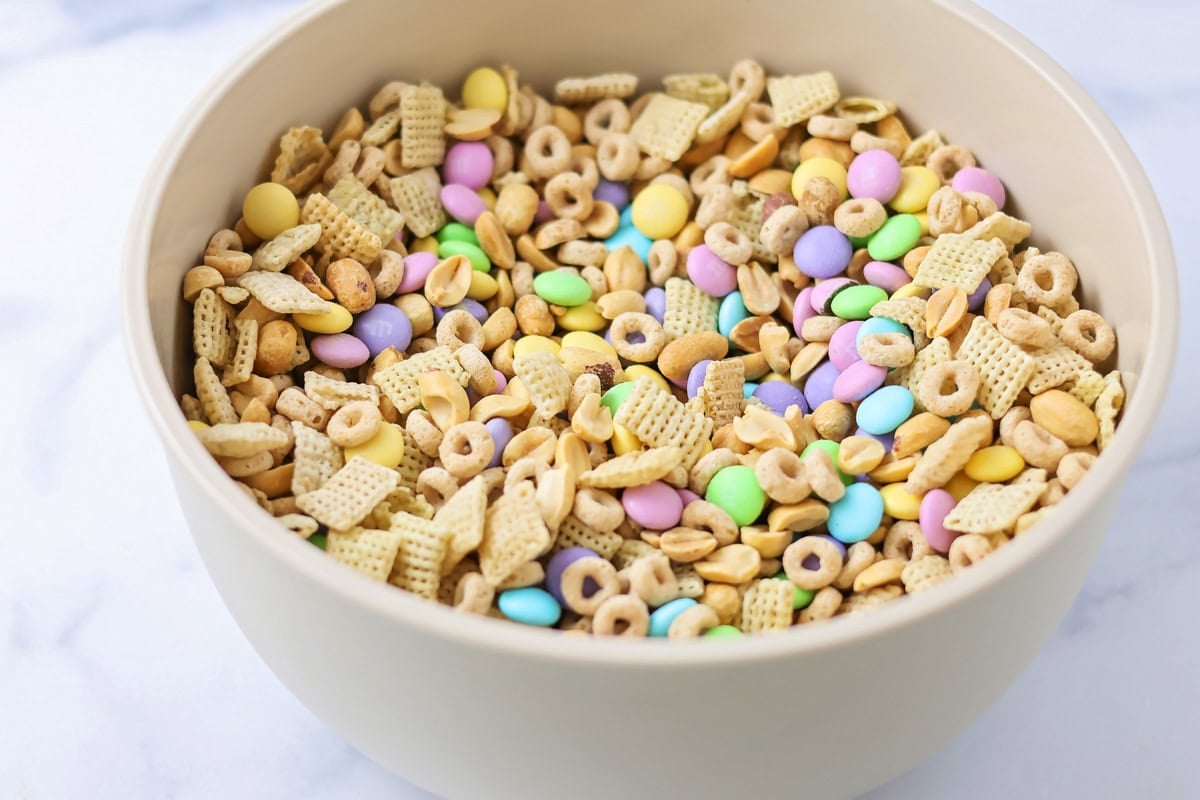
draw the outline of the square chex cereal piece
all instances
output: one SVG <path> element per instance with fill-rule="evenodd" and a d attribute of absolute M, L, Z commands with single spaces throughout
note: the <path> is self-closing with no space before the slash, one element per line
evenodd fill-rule
<path fill-rule="evenodd" d="M 672 277 L 665 283 L 665 309 L 663 327 L 668 339 L 672 339 L 695 333 L 716 330 L 719 301 L 715 298 L 702 291 L 689 280 L 681 277 Z"/>
<path fill-rule="evenodd" d="M 489 586 L 498 586 L 518 568 L 541 555 L 551 545 L 551 537 L 537 506 L 534 487 L 531 481 L 520 481 L 505 491 L 487 512 L 484 537 L 478 551 L 481 570 Z"/>
<path fill-rule="evenodd" d="M 959 502 L 946 518 L 944 524 L 947 529 L 967 533 L 983 534 L 1007 531 L 1014 527 L 1018 518 L 1031 509 L 1045 488 L 1045 483 L 1031 481 L 1023 483 L 1010 485 L 981 483 L 977 486 Z"/>
<path fill-rule="evenodd" d="M 960 287 L 969 295 L 974 293 L 997 261 L 1006 255 L 1007 249 L 999 239 L 981 241 L 957 234 L 942 234 L 935 240 L 934 244 L 919 265 L 913 281 L 917 285 L 931 288 Z"/>
<path fill-rule="evenodd" d="M 326 553 L 333 559 L 350 567 L 372 579 L 381 582 L 387 580 L 399 550 L 401 541 L 401 534 L 395 531 L 356 527 L 345 531 L 331 530 L 327 536 Z"/>
<path fill-rule="evenodd" d="M 767 90 L 774 111 L 777 124 L 790 126 L 806 120 L 833 107 L 841 97 L 834 75 L 827 71 L 810 74 L 774 77 L 767 80 Z"/>
<path fill-rule="evenodd" d="M 338 208 L 367 230 L 376 235 L 383 242 L 390 241 L 403 226 L 404 218 L 400 213 L 390 207 L 351 173 L 342 177 L 329 191 L 327 196 Z"/>
<path fill-rule="evenodd" d="M 1037 367 L 1035 359 L 1001 334 L 983 316 L 976 317 L 957 354 L 958 358 L 969 362 L 977 368 L 981 382 L 978 399 L 981 406 L 995 419 L 1002 417 L 1011 407 L 1022 390 L 1027 386 Z"/>
<path fill-rule="evenodd" d="M 409 229 L 417 237 L 429 236 L 446 224 L 445 212 L 440 200 L 441 182 L 437 169 L 427 167 L 400 177 L 392 178 L 390 184 L 393 200 L 402 214 Z"/>
<path fill-rule="evenodd" d="M 374 373 L 370 379 L 394 405 L 399 413 L 407 413 L 420 405 L 420 392 L 417 380 L 422 373 L 441 370 L 465 387 L 470 379 L 466 372 L 447 346 L 440 346 L 422 353 L 418 353 Z"/>
<path fill-rule="evenodd" d="M 659 387 L 648 378 L 643 377 L 635 381 L 634 386 L 614 416 L 614 422 L 629 429 L 643 442 L 654 447 L 663 448 L 680 447 L 683 451 L 682 465 L 689 469 L 700 457 L 702 450 L 713 430 L 713 420 L 691 412 L 673 395 Z"/>
<path fill-rule="evenodd" d="M 445 141 L 444 132 L 446 103 L 441 88 L 425 84 L 420 86 L 407 86 L 401 91 L 400 112 L 401 118 L 402 166 L 409 168 L 418 168 L 435 166 L 442 163 L 445 153 Z"/>
<path fill-rule="evenodd" d="M 360 456 L 356 456 L 339 470 L 319 489 L 297 496 L 297 506 L 303 511 L 332 529 L 345 530 L 361 522 L 396 487 L 397 475 L 395 471 L 370 461 Z"/>
<path fill-rule="evenodd" d="M 650 155 L 673 161 L 678 160 L 689 148 L 701 122 L 709 113 L 708 106 L 683 100 L 660 93 L 653 98 L 630 128 L 629 135 L 642 151 Z"/>
<path fill-rule="evenodd" d="M 329 312 L 328 303 L 287 273 L 259 271 L 251 271 L 244 274 L 237 279 L 238 284 L 244 288 L 267 309 L 283 314 L 304 313 L 324 314 Z"/>
<path fill-rule="evenodd" d="M 379 236 L 369 230 L 339 208 L 326 195 L 316 192 L 308 196 L 301 211 L 301 220 L 307 224 L 321 224 L 321 235 L 318 245 L 331 259 L 352 258 L 365 265 L 372 263 L 384 245 Z"/>
<path fill-rule="evenodd" d="M 432 600 L 436 600 L 442 572 L 441 568 L 452 533 L 447 527 L 437 522 L 402 512 L 392 516 L 391 531 L 399 535 L 400 543 L 388 580 L 393 585 Z"/>

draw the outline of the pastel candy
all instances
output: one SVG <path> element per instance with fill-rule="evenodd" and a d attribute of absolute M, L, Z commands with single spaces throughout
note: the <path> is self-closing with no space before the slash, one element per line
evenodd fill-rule
<path fill-rule="evenodd" d="M 846 370 L 840 373 L 833 384 L 832 391 L 833 398 L 846 403 L 857 402 L 863 399 L 882 385 L 887 375 L 887 368 L 863 361 L 857 361 Z"/>
<path fill-rule="evenodd" d="M 725 510 L 737 525 L 742 526 L 752 524 L 762 512 L 766 504 L 766 494 L 758 484 L 753 468 L 738 464 L 721 468 L 711 478 L 705 494 L 705 499 Z"/>
<path fill-rule="evenodd" d="M 760 383 L 755 389 L 752 395 L 770 407 L 773 412 L 781 416 L 785 414 L 788 407 L 794 405 L 798 406 L 803 414 L 809 413 L 809 407 L 803 392 L 788 381 L 771 380 Z"/>
<path fill-rule="evenodd" d="M 833 277 L 846 270 L 853 255 L 853 248 L 849 239 L 836 228 L 830 225 L 821 225 L 809 229 L 797 240 L 793 252 L 794 261 L 801 272 L 811 277 L 820 279 Z"/>
<path fill-rule="evenodd" d="M 467 298 L 452 306 L 445 307 L 433 306 L 433 312 L 435 322 L 440 322 L 446 313 L 455 310 L 465 310 L 481 323 L 485 322 L 489 316 L 485 307 L 477 301 Z"/>
<path fill-rule="evenodd" d="M 832 362 L 825 360 L 809 374 L 804 386 L 804 391 L 809 407 L 814 409 L 822 403 L 833 398 L 833 387 L 841 373 Z"/>
<path fill-rule="evenodd" d="M 604 242 L 610 254 L 625 246 L 629 246 L 644 264 L 648 260 L 650 248 L 653 241 L 631 225 L 620 228 Z"/>
<path fill-rule="evenodd" d="M 463 255 L 470 261 L 473 270 L 485 273 L 489 272 L 491 268 L 491 262 L 479 246 L 469 241 L 452 239 L 448 239 L 439 244 L 437 253 L 439 258 L 444 259 L 456 255 Z"/>
<path fill-rule="evenodd" d="M 740 291 L 733 291 L 726 295 L 720 305 L 718 313 L 718 331 L 728 338 L 733 329 L 737 324 L 751 316 L 745 305 Z"/>
<path fill-rule="evenodd" d="M 872 434 L 885 434 L 893 432 L 897 427 L 910 417 L 914 408 L 914 397 L 907 388 L 897 385 L 880 387 L 861 401 L 856 412 L 856 422 L 860 428 Z"/>
<path fill-rule="evenodd" d="M 702 244 L 692 248 L 687 257 L 687 273 L 695 285 L 706 293 L 714 297 L 724 297 L 737 289 L 737 275 L 735 267 L 722 260 L 706 245 Z"/>
<path fill-rule="evenodd" d="M 921 235 L 921 224 L 916 216 L 909 214 L 898 214 L 889 218 L 880 229 L 871 236 L 868 246 L 868 253 L 872 259 L 882 261 L 892 261 L 900 258 L 915 246 Z"/>
<path fill-rule="evenodd" d="M 623 183 L 610 181 L 601 177 L 593 193 L 593 200 L 607 202 L 614 206 L 619 212 L 624 210 L 629 204 L 630 196 L 628 186 Z"/>
<path fill-rule="evenodd" d="M 646 312 L 656 319 L 661 325 L 665 315 L 665 307 L 666 301 L 665 290 L 660 287 L 652 287 L 644 292 L 644 299 L 646 307 Z"/>
<path fill-rule="evenodd" d="M 872 285 L 880 287 L 890 294 L 911 282 L 911 278 L 903 268 L 889 262 L 877 261 L 870 261 L 863 268 L 864 278 Z"/>
<path fill-rule="evenodd" d="M 982 306 L 986 298 L 987 293 L 994 287 L 989 279 L 984 278 L 975 292 L 968 296 L 968 309 L 973 312 L 978 311 Z"/>
<path fill-rule="evenodd" d="M 494 159 L 488 146 L 482 142 L 473 142 L 463 141 L 455 144 L 447 150 L 442 168 L 444 182 L 450 184 L 461 184 L 473 190 L 481 189 L 490 182 L 494 164 Z"/>
<path fill-rule="evenodd" d="M 465 185 L 451 183 L 443 186 L 440 195 L 441 202 L 447 213 L 456 220 L 465 224 L 474 225 L 478 217 L 487 210 L 486 203 L 474 190 Z"/>
<path fill-rule="evenodd" d="M 943 524 L 946 517 L 958 503 L 947 490 L 936 488 L 928 491 L 921 500 L 918 519 L 923 535 L 932 548 L 942 554 L 948 553 L 951 545 L 959 533 L 945 528 Z"/>
<path fill-rule="evenodd" d="M 546 627 L 551 626 L 558 622 L 562 614 L 562 609 L 557 600 L 548 592 L 535 586 L 502 591 L 498 596 L 497 604 L 502 614 L 512 621 L 535 626 Z"/>
<path fill-rule="evenodd" d="M 856 347 L 860 346 L 864 337 L 871 334 L 892 333 L 901 333 L 912 339 L 912 332 L 908 327 L 897 321 L 884 317 L 876 317 L 863 321 L 856 334 Z"/>
<path fill-rule="evenodd" d="M 411 253 L 403 259 L 404 267 L 403 276 L 396 292 L 398 294 L 406 294 L 420 291 L 424 287 L 426 279 L 438 262 L 438 258 L 435 253 L 426 251 L 419 251 Z"/>
<path fill-rule="evenodd" d="M 356 337 L 347 333 L 314 336 L 310 343 L 310 348 L 313 355 L 322 362 L 332 367 L 344 369 L 360 366 L 370 358 L 371 354 L 366 344 Z"/>
<path fill-rule="evenodd" d="M 663 531 L 678 526 L 684 505 L 673 487 L 661 481 L 654 481 L 649 483 L 625 489 L 622 494 L 621 501 L 628 517 L 643 527 L 652 530 Z"/>
<path fill-rule="evenodd" d="M 829 505 L 829 517 L 827 521 L 827 528 L 833 537 L 846 544 L 862 541 L 869 537 L 881 523 L 884 511 L 883 499 L 878 490 L 868 483 L 858 482 L 846 487 L 843 497 Z"/>
<path fill-rule="evenodd" d="M 693 366 L 688 375 L 686 387 L 688 399 L 690 399 L 696 396 L 698 390 L 705 380 L 708 365 L 712 363 L 712 359 L 702 359 Z"/>
<path fill-rule="evenodd" d="M 846 288 L 857 285 L 857 282 L 849 278 L 839 277 L 819 281 L 812 289 L 810 304 L 814 311 L 820 314 L 826 314 L 830 312 L 834 296 Z"/>
<path fill-rule="evenodd" d="M 487 420 L 484 424 L 494 443 L 494 454 L 488 465 L 489 468 L 502 465 L 502 452 L 514 436 L 514 431 L 511 424 L 507 419 L 500 417 L 494 417 Z"/>
<path fill-rule="evenodd" d="M 885 150 L 876 149 L 863 152 L 853 159 L 847 171 L 847 189 L 854 198 L 872 198 L 886 204 L 896 195 L 901 183 L 901 167 L 897 159 Z"/>
<path fill-rule="evenodd" d="M 478 245 L 478 238 L 475 233 L 473 228 L 458 222 L 449 222 L 436 232 L 435 238 L 439 243 L 443 243 L 447 241 L 460 241 Z"/>
<path fill-rule="evenodd" d="M 870 311 L 874 305 L 887 299 L 889 294 L 881 288 L 870 285 L 858 285 L 848 287 L 833 298 L 830 308 L 837 317 L 848 320 L 865 320 L 870 318 Z"/>
<path fill-rule="evenodd" d="M 699 495 L 689 489 L 683 488 L 679 488 L 675 490 L 679 496 L 685 509 L 693 502 L 703 499 Z"/>
<path fill-rule="evenodd" d="M 684 597 L 671 600 L 650 613 L 648 635 L 652 637 L 666 637 L 671 625 L 678 616 L 688 609 L 696 605 L 697 601 L 691 598 Z"/>
<path fill-rule="evenodd" d="M 987 195 L 996 203 L 997 209 L 1003 209 L 1006 202 L 1006 191 L 1001 181 L 991 173 L 984 169 L 977 167 L 967 167 L 956 171 L 951 184 L 954 190 L 959 193 L 976 192 Z"/>
<path fill-rule="evenodd" d="M 859 329 L 863 323 L 859 321 L 853 321 L 841 326 L 835 331 L 830 339 L 828 356 L 830 360 L 839 370 L 843 371 L 856 362 L 862 360 L 857 350 L 856 339 Z"/>
<path fill-rule="evenodd" d="M 792 318 L 793 328 L 796 335 L 803 339 L 801 332 L 804 321 L 816 315 L 812 302 L 813 287 L 809 286 L 801 290 L 794 303 Z"/>
<path fill-rule="evenodd" d="M 401 309 L 386 303 L 378 303 L 356 316 L 352 328 L 352 333 L 365 344 L 372 359 L 388 347 L 395 347 L 399 352 L 404 352 L 411 342 L 413 331 L 411 321 Z"/>
<path fill-rule="evenodd" d="M 539 274 L 534 278 L 533 287 L 536 294 L 548 303 L 566 307 L 577 306 L 588 301 L 591 296 L 591 288 L 587 281 L 577 274 L 564 270 L 552 270 Z"/>

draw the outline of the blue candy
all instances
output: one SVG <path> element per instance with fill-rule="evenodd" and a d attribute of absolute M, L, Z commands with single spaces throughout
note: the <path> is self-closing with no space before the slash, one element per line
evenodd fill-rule
<path fill-rule="evenodd" d="M 749 381 L 745 381 L 743 387 L 744 398 L 748 398 L 752 396 L 760 384 Z"/>
<path fill-rule="evenodd" d="M 648 261 L 649 253 L 653 241 L 630 224 L 619 228 L 616 232 L 605 241 L 605 245 L 610 253 L 624 246 L 630 246 L 644 264 Z"/>
<path fill-rule="evenodd" d="M 528 587 L 501 591 L 497 601 L 500 612 L 513 621 L 530 625 L 547 627 L 556 624 L 561 617 L 562 609 L 557 600 L 548 592 L 538 587 Z"/>
<path fill-rule="evenodd" d="M 724 297 L 720 305 L 718 315 L 718 331 L 728 339 L 732 330 L 737 324 L 751 316 L 744 303 L 741 292 L 735 290 Z"/>
<path fill-rule="evenodd" d="M 666 637 L 673 621 L 681 614 L 689 608 L 697 604 L 693 598 L 679 598 L 662 605 L 650 614 L 648 635 L 652 637 Z"/>
<path fill-rule="evenodd" d="M 848 544 L 867 539 L 880 525 L 884 511 L 883 499 L 879 491 L 867 482 L 848 485 L 842 498 L 829 505 L 828 530 L 831 535 L 841 542 Z"/>
<path fill-rule="evenodd" d="M 911 416 L 914 408 L 914 399 L 912 394 L 906 387 L 895 385 L 879 387 L 860 402 L 856 414 L 856 421 L 859 427 L 871 434 L 886 434 L 892 432 Z"/>

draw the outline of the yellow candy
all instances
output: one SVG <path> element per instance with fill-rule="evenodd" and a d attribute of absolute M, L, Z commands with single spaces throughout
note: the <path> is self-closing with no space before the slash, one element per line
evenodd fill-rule
<path fill-rule="evenodd" d="M 436 238 L 432 236 L 418 238 L 410 244 L 408 249 L 410 253 L 417 252 L 430 252 L 436 254 L 438 250 L 439 244 Z"/>
<path fill-rule="evenodd" d="M 307 313 L 296 313 L 292 315 L 293 321 L 303 329 L 317 334 L 333 334 L 345 331 L 350 328 L 353 322 L 353 316 L 345 307 L 333 302 L 327 302 L 329 312 L 325 314 Z"/>
<path fill-rule="evenodd" d="M 888 204 L 894 210 L 901 213 L 915 213 L 925 211 L 930 198 L 941 185 L 940 177 L 930 168 L 918 165 L 901 168 L 901 181 L 899 189 Z"/>
<path fill-rule="evenodd" d="M 602 330 L 608 325 L 608 321 L 596 310 L 595 302 L 588 301 L 583 304 L 570 308 L 557 319 L 557 324 L 566 331 L 597 331 Z"/>
<path fill-rule="evenodd" d="M 929 235 L 929 220 L 927 211 L 921 211 L 912 215 L 920 222 L 922 236 Z"/>
<path fill-rule="evenodd" d="M 638 193 L 632 204 L 632 222 L 639 231 L 651 239 L 669 239 L 676 235 L 688 221 L 689 207 L 686 198 L 674 187 L 664 184 L 654 184 L 648 186 Z"/>
<path fill-rule="evenodd" d="M 588 331 L 573 331 L 563 335 L 561 345 L 565 348 L 570 347 L 581 348 L 611 356 L 616 356 L 617 352 L 614 347 L 601 336 Z"/>
<path fill-rule="evenodd" d="M 671 388 L 667 380 L 657 371 L 647 366 L 638 364 L 627 367 L 624 371 L 627 381 L 634 381 L 641 377 L 645 377 L 649 378 L 658 386 L 664 390 L 670 392 Z"/>
<path fill-rule="evenodd" d="M 893 483 L 881 487 L 879 491 L 883 501 L 884 512 L 895 519 L 908 520 L 918 520 L 919 512 L 922 496 L 912 494 L 906 491 L 904 483 Z"/>
<path fill-rule="evenodd" d="M 611 444 L 614 454 L 618 456 L 637 451 L 641 449 L 642 443 L 634 433 L 624 426 L 614 423 L 613 428 L 613 435 L 611 439 Z"/>
<path fill-rule="evenodd" d="M 933 291 L 928 287 L 923 287 L 911 282 L 901 287 L 891 295 L 891 299 L 898 299 L 910 297 L 918 297 L 923 299 L 927 299 Z"/>
<path fill-rule="evenodd" d="M 773 371 L 763 376 L 759 381 L 759 383 L 773 382 L 778 381 L 790 382 L 789 378 Z"/>
<path fill-rule="evenodd" d="M 966 475 L 965 472 L 959 472 L 953 477 L 947 483 L 943 488 L 954 497 L 956 501 L 960 501 L 975 488 L 977 482 Z"/>
<path fill-rule="evenodd" d="M 838 161 L 825 157 L 813 157 L 802 162 L 795 170 L 791 184 L 791 190 L 794 197 L 799 199 L 807 182 L 815 177 L 823 177 L 831 181 L 840 192 L 844 199 L 847 195 L 847 171 Z"/>
<path fill-rule="evenodd" d="M 1001 483 L 1016 477 L 1025 467 L 1024 459 L 1015 448 L 1002 445 L 984 447 L 973 454 L 964 468 L 965 474 L 976 482 Z"/>
<path fill-rule="evenodd" d="M 405 448 L 404 434 L 398 426 L 385 422 L 380 424 L 374 436 L 362 445 L 344 448 L 344 456 L 346 461 L 357 455 L 382 466 L 393 469 L 397 467 L 404 456 Z"/>
<path fill-rule="evenodd" d="M 503 113 L 506 109 L 508 100 L 508 88 L 502 75 L 494 69 L 486 67 L 481 67 L 470 73 L 464 82 L 461 94 L 464 108 L 495 109 Z"/>
<path fill-rule="evenodd" d="M 486 186 L 476 190 L 476 194 L 483 200 L 488 210 L 494 210 L 497 197 L 494 191 L 490 188 Z"/>
<path fill-rule="evenodd" d="M 298 225 L 300 211 L 298 202 L 294 194 L 286 187 L 279 183 L 267 182 L 255 186 L 247 194 L 243 203 L 243 217 L 246 224 L 254 234 L 263 239 L 271 239 L 286 230 Z"/>
<path fill-rule="evenodd" d="M 482 302 L 492 298 L 498 291 L 498 283 L 490 274 L 476 270 L 472 270 L 470 285 L 467 292 L 467 297 L 474 300 Z"/>
<path fill-rule="evenodd" d="M 193 432 L 199 433 L 210 428 L 210 426 L 205 422 L 198 420 L 189 420 L 188 425 Z"/>
<path fill-rule="evenodd" d="M 538 352 L 549 352 L 556 355 L 560 349 L 560 344 L 545 336 L 529 335 L 516 340 L 513 353 L 515 359 Z"/>

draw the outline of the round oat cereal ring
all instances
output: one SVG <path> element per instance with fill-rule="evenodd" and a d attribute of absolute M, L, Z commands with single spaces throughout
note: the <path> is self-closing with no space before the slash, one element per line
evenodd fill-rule
<path fill-rule="evenodd" d="M 643 637 L 647 635 L 649 626 L 649 611 L 644 601 L 634 595 L 622 594 L 608 599 L 599 606 L 593 618 L 592 631 L 595 635 L 612 636 Z"/>
<path fill-rule="evenodd" d="M 436 330 L 436 339 L 439 346 L 449 347 L 452 351 L 456 351 L 465 346 L 470 345 L 480 349 L 483 345 L 484 339 L 481 323 L 468 311 L 464 309 L 454 309 L 446 313 L 438 324 Z"/>
<path fill-rule="evenodd" d="M 783 447 L 774 447 L 762 454 L 755 463 L 754 468 L 756 479 L 767 496 L 777 503 L 797 503 L 807 498 L 811 492 L 804 463 L 796 453 Z"/>
<path fill-rule="evenodd" d="M 603 532 L 615 531 L 625 519 L 625 511 L 620 501 L 607 491 L 586 486 L 576 492 L 573 509 L 574 516 L 585 525 Z"/>
<path fill-rule="evenodd" d="M 977 368 L 967 361 L 955 360 L 932 365 L 923 375 L 918 387 L 918 392 L 921 402 L 929 411 L 946 418 L 963 414 L 970 409 L 978 394 L 980 386 L 980 377 Z"/>
<path fill-rule="evenodd" d="M 907 334 L 892 332 L 867 334 L 856 346 L 860 357 L 869 364 L 891 368 L 898 368 L 911 364 L 915 357 L 915 348 L 912 340 Z"/>
<path fill-rule="evenodd" d="M 495 452 L 495 443 L 490 433 L 483 423 L 475 421 L 467 421 L 456 424 L 446 432 L 439 447 L 439 456 L 445 469 L 456 478 L 460 480 L 471 478 L 487 467 Z"/>
<path fill-rule="evenodd" d="M 808 535 L 796 540 L 785 549 L 783 556 L 783 568 L 789 580 L 797 587 L 809 591 L 814 591 L 830 585 L 843 570 L 845 559 L 845 549 L 831 537 L 820 535 Z"/>
<path fill-rule="evenodd" d="M 596 614 L 600 606 L 606 601 L 620 593 L 620 584 L 615 567 L 608 560 L 595 556 L 585 556 L 574 561 L 563 570 L 561 576 L 561 592 L 564 603 L 569 609 L 582 615 L 591 615 Z"/>
<path fill-rule="evenodd" d="M 765 73 L 763 67 L 755 61 L 747 58 L 734 64 L 731 70 L 728 82 L 731 95 L 741 95 L 753 102 L 760 97 L 765 87 Z"/>
<path fill-rule="evenodd" d="M 1077 271 L 1071 261 L 1063 254 L 1056 252 L 1048 252 L 1026 258 L 1018 274 L 1017 281 L 1017 289 L 1031 301 L 1046 306 L 1056 306 L 1070 299 L 1077 285 L 1078 279 Z"/>
<path fill-rule="evenodd" d="M 606 135 L 614 133 L 628 133 L 632 122 L 632 116 L 628 107 L 623 101 L 617 98 L 606 98 L 593 105 L 584 116 L 583 125 L 584 136 L 588 143 L 598 146 Z"/>
<path fill-rule="evenodd" d="M 571 219 L 581 222 L 585 220 L 591 215 L 594 205 L 592 190 L 581 175 L 571 172 L 563 172 L 554 176 L 546 183 L 543 193 L 545 201 L 555 215 L 563 219 Z"/>
<path fill-rule="evenodd" d="M 621 358 L 638 363 L 647 363 L 656 360 L 666 343 L 665 334 L 660 323 L 647 313 L 625 312 L 616 317 L 611 324 L 610 331 L 611 343 Z"/>
<path fill-rule="evenodd" d="M 431 466 L 423 470 L 418 476 L 415 487 L 418 494 L 422 496 L 435 508 L 439 508 L 459 489 L 459 484 L 447 470 L 441 467 Z"/>
<path fill-rule="evenodd" d="M 717 187 L 728 187 L 733 179 L 729 171 L 731 160 L 725 156 L 719 154 L 711 157 L 696 167 L 692 172 L 689 179 L 689 185 L 696 196 L 704 197 Z"/>
<path fill-rule="evenodd" d="M 746 234 L 739 230 L 729 223 L 722 221 L 709 226 L 704 233 L 704 242 L 717 257 L 728 264 L 735 265 L 740 265 L 748 262 L 753 253 L 752 244 Z"/>
<path fill-rule="evenodd" d="M 1059 336 L 1066 345 L 1095 364 L 1103 361 L 1110 356 L 1116 345 L 1115 333 L 1112 328 L 1101 315 L 1093 311 L 1082 309 L 1070 314 L 1064 321 Z"/>
<path fill-rule="evenodd" d="M 669 639 L 682 639 L 698 637 L 720 624 L 716 611 L 707 605 L 699 603 L 686 609 L 675 618 L 668 629 L 667 635 Z"/>
<path fill-rule="evenodd" d="M 996 327 L 998 331 L 1013 342 L 1030 347 L 1039 348 L 1049 347 L 1053 345 L 1055 337 L 1049 322 L 1036 314 L 1019 308 L 1006 308 L 998 315 Z"/>
<path fill-rule="evenodd" d="M 934 150 L 929 156 L 926 162 L 926 166 L 937 174 L 943 183 L 949 183 L 956 173 L 961 169 L 976 166 L 976 160 L 970 151 L 959 145 L 944 145 Z"/>
<path fill-rule="evenodd" d="M 623 133 L 608 133 L 597 143 L 596 161 L 600 174 L 609 181 L 624 182 L 633 177 L 637 170 L 640 158 L 640 152 L 630 135 Z"/>
<path fill-rule="evenodd" d="M 870 197 L 862 197 L 845 201 L 838 206 L 834 213 L 834 226 L 846 236 L 857 238 L 868 237 L 880 229 L 887 220 L 887 212 L 878 200 Z"/>
<path fill-rule="evenodd" d="M 535 177 L 548 179 L 566 170 L 571 160 L 571 145 L 565 133 L 560 128 L 547 124 L 533 130 L 526 140 L 524 154 Z"/>
<path fill-rule="evenodd" d="M 382 414 L 375 404 L 365 400 L 350 402 L 338 409 L 331 417 L 326 428 L 326 434 L 334 444 L 344 448 L 355 447 L 364 444 L 374 436 L 382 420 Z"/>

